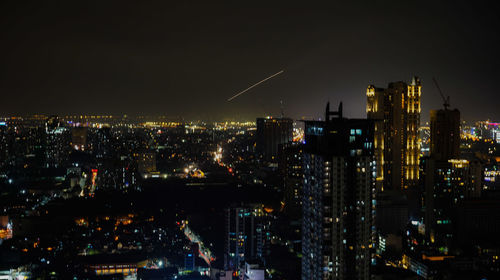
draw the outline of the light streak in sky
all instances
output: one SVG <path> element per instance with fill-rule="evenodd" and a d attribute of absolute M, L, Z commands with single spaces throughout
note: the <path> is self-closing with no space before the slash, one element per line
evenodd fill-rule
<path fill-rule="evenodd" d="M 234 99 L 242 94 L 264 82 L 270 79 L 283 73 L 285 71 L 283 70 L 280 71 L 256 83 L 242 91 L 231 97 L 227 100 L 228 102 Z"/>

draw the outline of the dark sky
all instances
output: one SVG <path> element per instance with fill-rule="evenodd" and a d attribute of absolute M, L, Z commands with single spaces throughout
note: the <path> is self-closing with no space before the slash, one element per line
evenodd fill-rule
<path fill-rule="evenodd" d="M 319 117 L 328 99 L 334 104 L 342 99 L 347 116 L 365 117 L 365 91 L 368 84 L 385 87 L 389 81 L 410 80 L 413 75 L 421 76 L 423 83 L 423 121 L 428 119 L 429 109 L 440 108 L 442 101 L 431 79 L 435 76 L 446 95 L 451 95 L 451 105 L 460 109 L 466 120 L 492 118 L 500 121 L 499 69 L 500 17 L 494 1 L 372 1 L 322 5 L 311 1 L 262 2 L 250 1 L 233 1 L 223 4 L 217 1 L 135 1 L 0 1 L 0 115 L 32 113 L 142 114 L 176 116 L 194 119 L 251 118 L 268 114 L 279 115 L 281 99 L 286 114 L 293 117 Z M 283 69 L 284 73 L 228 103 L 228 98 L 256 82 Z"/>

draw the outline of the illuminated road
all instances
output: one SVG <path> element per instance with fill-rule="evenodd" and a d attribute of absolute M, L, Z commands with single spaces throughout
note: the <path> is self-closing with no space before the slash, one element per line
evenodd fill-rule
<path fill-rule="evenodd" d="M 216 260 L 213 256 L 212 252 L 206 247 L 204 245 L 199 236 L 192 231 L 187 224 L 187 221 L 182 221 L 181 229 L 183 229 L 183 231 L 186 236 L 191 242 L 196 243 L 198 244 L 200 257 L 210 266 L 212 261 Z"/>

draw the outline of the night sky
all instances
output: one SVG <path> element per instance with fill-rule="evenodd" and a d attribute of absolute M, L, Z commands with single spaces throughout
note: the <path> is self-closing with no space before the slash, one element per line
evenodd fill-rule
<path fill-rule="evenodd" d="M 451 96 L 451 107 L 460 109 L 465 120 L 487 119 L 500 120 L 499 92 L 500 40 L 500 11 L 494 7 L 496 1 L 370 1 L 347 4 L 323 5 L 302 1 L 275 2 L 235 1 L 225 4 L 215 1 L 157 1 L 80 1 L 0 1 L 0 116 L 34 113 L 57 114 L 138 114 L 180 116 L 191 119 L 253 118 L 257 116 L 280 114 L 280 99 L 284 104 L 285 114 L 292 117 L 320 117 L 327 101 L 336 103 L 342 100 L 348 117 L 365 117 L 366 85 L 386 87 L 388 82 L 401 80 L 410 81 L 413 75 L 421 76 L 423 84 L 423 102 L 422 119 L 427 121 L 430 109 L 441 108 L 443 103 L 431 79 L 436 76 L 444 93 Z M 229 102 L 226 98 L 283 69 L 284 73 Z"/>

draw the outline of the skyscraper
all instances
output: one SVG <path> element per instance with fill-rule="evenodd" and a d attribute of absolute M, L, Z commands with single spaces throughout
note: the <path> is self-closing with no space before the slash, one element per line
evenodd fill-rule
<path fill-rule="evenodd" d="M 236 271 L 242 262 L 256 259 L 263 261 L 266 249 L 266 240 L 270 237 L 266 234 L 269 230 L 269 225 L 266 214 L 260 207 L 245 207 L 230 207 L 225 210 L 226 227 L 224 265 L 226 270 L 231 270 Z"/>
<path fill-rule="evenodd" d="M 432 242 L 439 248 L 447 253 L 451 245 L 456 241 L 455 230 L 457 226 L 457 213 L 459 206 L 464 200 L 479 197 L 481 192 L 482 174 L 481 162 L 474 159 L 468 160 L 460 158 L 460 113 L 458 109 L 447 110 L 448 103 L 444 103 L 446 108 L 438 110 L 430 110 L 430 157 L 424 160 L 425 166 L 425 218 L 426 230 Z"/>
<path fill-rule="evenodd" d="M 374 126 L 372 121 L 365 119 L 347 119 L 342 117 L 342 103 L 338 112 L 330 112 L 328 104 L 326 111 L 325 121 L 305 121 L 305 141 L 303 153 L 304 160 L 303 164 L 304 180 L 303 190 L 302 265 L 302 279 L 370 279 L 370 273 L 371 249 L 374 243 L 374 216 L 375 168 L 373 139 Z"/>
<path fill-rule="evenodd" d="M 390 83 L 386 89 L 369 85 L 367 89 L 367 118 L 375 120 L 375 138 L 374 142 L 377 165 L 377 188 L 398 190 L 412 188 L 418 183 L 419 175 L 420 142 L 418 130 L 420 122 L 420 111 L 421 83 L 418 77 L 414 77 L 409 85 L 403 81 Z"/>
<path fill-rule="evenodd" d="M 301 214 L 302 214 L 300 209 L 303 177 L 302 166 L 302 145 L 298 142 L 291 142 L 287 144 L 284 144 L 280 150 L 278 166 L 283 185 L 285 207 L 285 211 L 293 217 L 300 218 Z"/>
<path fill-rule="evenodd" d="M 430 140 L 430 155 L 433 159 L 446 161 L 450 159 L 457 159 L 460 155 L 460 112 L 456 109 L 452 110 L 444 109 L 439 110 L 430 110 L 430 131 L 431 135 Z"/>
<path fill-rule="evenodd" d="M 293 141 L 293 120 L 288 118 L 257 118 L 257 132 L 256 147 L 258 152 L 263 156 L 265 160 L 270 161 L 275 161 L 277 157 L 278 153 L 279 145 L 287 143 Z"/>

